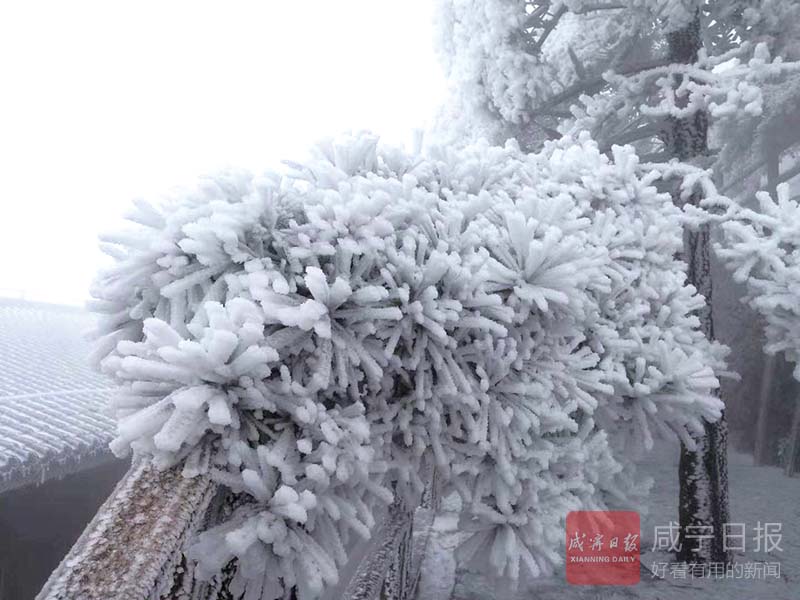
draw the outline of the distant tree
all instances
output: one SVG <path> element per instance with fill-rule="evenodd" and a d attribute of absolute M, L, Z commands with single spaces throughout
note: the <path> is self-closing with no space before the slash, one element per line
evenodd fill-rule
<path fill-rule="evenodd" d="M 633 144 L 644 162 L 661 163 L 675 160 L 713 170 L 718 180 L 735 178 L 742 161 L 733 150 L 732 138 L 742 147 L 741 122 L 763 125 L 765 88 L 785 89 L 784 79 L 798 67 L 770 57 L 772 51 L 792 55 L 800 7 L 790 0 L 739 1 L 661 0 L 590 1 L 586 0 L 443 0 L 440 4 L 441 53 L 451 84 L 451 99 L 440 118 L 440 134 L 453 142 L 483 136 L 498 141 L 512 136 L 528 149 L 538 148 L 545 140 L 587 129 L 605 152 L 617 144 Z M 726 449 L 727 432 L 725 419 L 709 425 L 693 446 L 684 445 L 681 455 L 680 519 L 683 532 L 688 525 L 711 525 L 715 535 L 708 545 L 695 551 L 690 543 L 684 543 L 684 560 L 728 560 L 722 541 L 723 524 L 728 520 Z M 708 301 L 698 312 L 706 337 L 714 340 L 708 222 L 686 233 L 683 255 L 689 266 L 689 280 Z M 673 201 L 693 213 L 700 202 L 699 188 L 688 185 L 674 191 Z"/>
<path fill-rule="evenodd" d="M 758 194 L 759 210 L 745 209 L 738 213 L 735 219 L 723 224 L 724 238 L 716 250 L 733 271 L 735 279 L 746 284 L 748 292 L 747 301 L 764 317 L 767 342 L 766 350 L 772 354 L 782 351 L 795 365 L 794 376 L 800 381 L 800 204 L 789 197 L 789 185 L 783 184 L 777 188 L 775 198 L 765 191 Z M 786 470 L 788 475 L 793 474 L 800 441 L 800 401 L 794 411 L 787 452 Z"/>

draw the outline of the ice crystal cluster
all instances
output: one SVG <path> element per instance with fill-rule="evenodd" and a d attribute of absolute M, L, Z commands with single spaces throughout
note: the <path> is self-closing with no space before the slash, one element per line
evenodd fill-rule
<path fill-rule="evenodd" d="M 735 218 L 723 224 L 724 238 L 717 248 L 717 252 L 732 271 L 736 280 L 745 283 L 747 290 L 746 301 L 764 318 L 767 343 L 764 349 L 770 353 L 784 352 L 787 358 L 796 364 L 794 375 L 800 381 L 800 206 L 796 199 L 790 198 L 790 189 L 786 183 L 778 187 L 777 198 L 773 198 L 766 192 L 758 192 L 759 210 L 744 209 L 738 212 Z"/>
<path fill-rule="evenodd" d="M 631 149 L 615 148 L 610 159 L 586 136 L 547 145 L 541 154 L 525 154 L 511 141 L 502 148 L 480 143 L 460 150 L 433 148 L 423 156 L 379 145 L 373 135 L 361 134 L 325 141 L 305 163 L 254 178 L 246 173 L 225 173 L 157 206 L 140 202 L 131 216 L 135 228 L 105 240 L 116 265 L 99 275 L 93 291 L 101 317 L 96 357 L 121 386 L 113 406 L 119 421 L 114 450 L 150 456 L 159 467 L 179 466 L 187 478 L 207 473 L 242 498 L 230 516 L 200 535 L 191 552 L 206 577 L 237 558 L 234 589 L 250 598 L 281 598 L 294 586 L 300 598 L 314 598 L 335 581 L 353 543 L 369 536 L 381 508 L 398 498 L 413 506 L 423 487 L 423 464 L 434 463 L 446 492 L 457 492 L 463 500 L 463 526 L 473 532 L 460 554 L 509 579 L 549 572 L 558 560 L 565 514 L 571 509 L 599 507 L 624 494 L 631 475 L 625 464 L 633 449 L 649 446 L 657 434 L 677 435 L 691 445 L 689 434 L 720 414 L 721 403 L 711 395 L 723 352 L 700 333 L 694 311 L 705 302 L 686 282 L 685 265 L 675 258 L 682 245 L 682 213 L 656 185 L 660 174 L 642 167 Z"/>

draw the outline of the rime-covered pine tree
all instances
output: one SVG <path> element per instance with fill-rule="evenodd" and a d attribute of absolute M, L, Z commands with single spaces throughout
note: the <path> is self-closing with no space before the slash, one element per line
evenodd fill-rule
<path fill-rule="evenodd" d="M 800 206 L 796 198 L 791 198 L 789 186 L 781 183 L 774 198 L 767 192 L 758 193 L 759 206 L 757 210 L 746 209 L 737 213 L 736 218 L 723 224 L 724 238 L 717 246 L 717 251 L 732 271 L 736 280 L 745 283 L 748 293 L 746 300 L 764 318 L 767 341 L 766 351 L 772 354 L 782 351 L 790 362 L 795 364 L 794 377 L 800 381 Z M 795 408 L 787 452 L 786 468 L 787 476 L 793 473 L 797 453 L 800 448 L 800 402 Z"/>
<path fill-rule="evenodd" d="M 322 143 L 310 159 L 281 172 L 221 174 L 159 204 L 139 202 L 131 214 L 131 230 L 106 238 L 105 247 L 116 263 L 98 277 L 93 292 L 100 318 L 96 358 L 121 385 L 113 406 L 120 424 L 113 448 L 120 455 L 132 451 L 163 468 L 178 467 L 186 478 L 207 474 L 239 496 L 234 512 L 199 536 L 190 552 L 202 576 L 213 577 L 235 560 L 232 592 L 249 600 L 282 598 L 290 592 L 309 600 L 336 582 L 354 542 L 371 535 L 378 509 L 399 498 L 414 506 L 423 488 L 423 464 L 435 464 L 446 492 L 460 494 L 463 526 L 473 533 L 459 550 L 461 557 L 510 580 L 548 573 L 560 559 L 564 517 L 569 510 L 600 508 L 623 502 L 640 487 L 629 460 L 635 450 L 650 447 L 656 435 L 677 435 L 689 446 L 707 421 L 721 417 L 715 372 L 723 367 L 723 349 L 704 337 L 697 314 L 704 301 L 687 282 L 686 265 L 677 258 L 685 216 L 657 186 L 671 171 L 641 164 L 632 149 L 615 148 L 609 158 L 586 134 L 546 145 L 540 154 L 525 154 L 513 141 L 500 148 L 481 143 L 460 149 L 433 148 L 424 156 L 378 145 L 375 137 L 363 134 Z"/>
<path fill-rule="evenodd" d="M 758 128 L 770 111 L 771 89 L 787 90 L 786 81 L 798 72 L 796 38 L 793 34 L 800 8 L 790 0 L 703 2 L 696 0 L 511 0 L 440 1 L 441 52 L 452 90 L 450 101 L 442 111 L 440 133 L 451 142 L 484 136 L 497 142 L 510 137 L 519 140 L 524 149 L 538 148 L 544 140 L 587 130 L 606 152 L 616 144 L 633 144 L 644 162 L 662 163 L 674 159 L 712 170 L 718 182 L 741 167 L 741 157 L 735 154 L 728 139 L 742 135 L 742 120 Z M 727 521 L 726 427 L 724 419 L 709 426 L 696 451 L 683 447 L 681 461 L 680 525 L 712 525 L 716 534 L 712 542 L 698 552 L 687 551 L 685 560 L 727 560 L 722 541 L 723 524 Z M 690 281 L 708 301 L 698 312 L 706 335 L 714 340 L 708 224 L 688 232 L 684 249 Z M 673 195 L 675 203 L 694 209 L 702 194 L 692 192 Z"/>

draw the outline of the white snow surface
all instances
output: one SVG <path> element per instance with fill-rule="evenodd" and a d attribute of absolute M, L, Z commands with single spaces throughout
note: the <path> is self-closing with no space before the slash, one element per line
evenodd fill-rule
<path fill-rule="evenodd" d="M 109 383 L 104 376 L 93 371 L 88 364 L 89 343 L 83 338 L 83 332 L 92 325 L 92 316 L 78 308 L 32 303 L 18 300 L 0 299 L 0 492 L 76 471 L 111 457 L 108 445 L 113 436 L 115 423 L 112 418 L 103 412 L 108 403 Z"/>

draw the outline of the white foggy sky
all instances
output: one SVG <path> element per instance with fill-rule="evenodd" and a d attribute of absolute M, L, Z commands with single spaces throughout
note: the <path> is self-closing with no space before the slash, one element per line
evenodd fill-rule
<path fill-rule="evenodd" d="M 213 2 L 185 1 L 48 1 L 0 2 L 0 295 L 80 305 L 88 295 L 89 284 L 102 258 L 97 248 L 97 233 L 115 229 L 133 196 L 152 196 L 228 164 L 259 170 L 281 158 L 295 158 L 317 138 L 348 129 L 371 129 L 389 141 L 407 142 L 413 129 L 427 125 L 443 94 L 442 75 L 432 48 L 431 0 L 277 0 Z"/>

